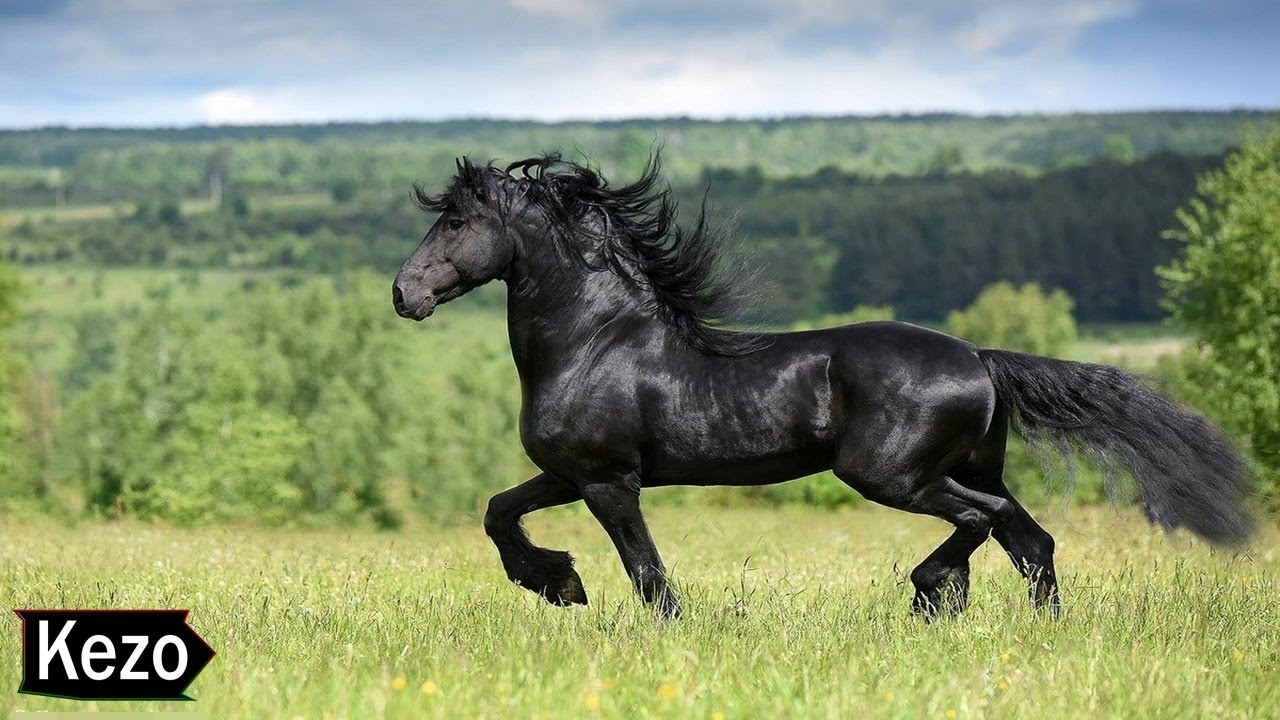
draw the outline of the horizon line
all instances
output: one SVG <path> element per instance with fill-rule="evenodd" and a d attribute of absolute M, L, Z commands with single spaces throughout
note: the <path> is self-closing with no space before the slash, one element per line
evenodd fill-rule
<path fill-rule="evenodd" d="M 1086 116 L 1158 115 L 1162 114 L 1259 115 L 1280 113 L 1280 106 L 1255 106 L 1239 105 L 1216 107 L 1155 107 L 1140 109 L 1104 109 L 1084 110 L 985 112 L 943 110 L 860 113 L 800 113 L 796 114 L 723 116 L 673 115 L 546 119 L 527 117 L 487 115 L 465 115 L 435 118 L 410 118 L 305 120 L 274 122 L 230 123 L 196 123 L 161 125 L 52 123 L 26 126 L 0 126 L 0 133 L 16 133 L 50 131 L 88 132 L 95 131 L 178 131 L 209 129 L 262 129 L 304 127 L 403 125 L 441 125 L 463 123 L 517 124 L 546 126 L 651 124 L 675 122 L 705 124 L 779 123 L 812 120 L 909 120 L 930 118 L 1005 119 Z"/>

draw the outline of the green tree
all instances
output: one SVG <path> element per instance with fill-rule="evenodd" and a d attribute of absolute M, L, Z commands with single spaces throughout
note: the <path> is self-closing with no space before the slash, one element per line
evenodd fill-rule
<path fill-rule="evenodd" d="M 0 486 L 7 495 L 15 490 L 15 483 L 20 483 L 22 471 L 22 451 L 20 447 L 23 424 L 23 417 L 18 406 L 20 384 L 26 373 L 23 363 L 3 345 L 0 345 Z M 0 264 L 0 330 L 6 330 L 16 322 L 19 312 L 19 303 L 24 287 L 17 272 L 8 265 Z"/>
<path fill-rule="evenodd" d="M 1079 336 L 1073 314 L 1073 300 L 1061 289 L 1046 294 L 1037 283 L 1029 283 L 1019 288 L 1004 281 L 988 286 L 967 309 L 950 313 L 947 322 L 947 331 L 983 346 L 1015 350 L 1042 355 L 1061 355 L 1072 347 Z"/>
<path fill-rule="evenodd" d="M 174 199 L 170 199 L 161 204 L 156 212 L 157 219 L 167 225 L 175 225 L 181 221 L 183 216 L 181 206 L 178 200 Z"/>
<path fill-rule="evenodd" d="M 946 144 L 937 147 L 919 166 L 918 173 L 925 176 L 938 178 L 945 177 L 956 171 L 964 164 L 964 152 L 962 147 L 956 144 Z"/>
<path fill-rule="evenodd" d="M 1132 162 L 1136 155 L 1132 140 L 1127 134 L 1110 134 L 1103 139 L 1103 156 L 1107 158 L 1121 162 Z"/>
<path fill-rule="evenodd" d="M 762 239 L 752 243 L 748 263 L 762 268 L 756 296 L 752 298 L 754 306 L 765 312 L 768 320 L 790 321 L 811 316 L 822 310 L 824 292 L 836 259 L 836 253 L 821 239 L 810 234 L 782 239 Z"/>
<path fill-rule="evenodd" d="M 12 267 L 0 263 L 0 329 L 8 328 L 15 323 L 19 315 L 19 303 L 24 290 L 19 274 Z"/>
<path fill-rule="evenodd" d="M 1176 320 L 1196 334 L 1200 352 L 1189 365 L 1190 382 L 1210 413 L 1248 444 L 1263 471 L 1272 504 L 1280 504 L 1280 368 L 1280 129 L 1262 138 L 1250 138 L 1238 152 L 1228 157 L 1221 169 L 1203 174 L 1198 185 L 1198 195 L 1177 213 L 1178 226 L 1167 235 L 1184 243 L 1183 257 L 1159 271 L 1169 295 L 1167 305 Z"/>
<path fill-rule="evenodd" d="M 358 190 L 358 184 L 353 178 L 340 178 L 332 183 L 330 187 L 331 195 L 335 203 L 342 204 L 348 203 L 355 198 Z"/>
<path fill-rule="evenodd" d="M 619 133 L 615 142 L 613 154 L 617 163 L 616 179 L 620 182 L 624 181 L 628 182 L 639 176 L 648 161 L 654 146 L 656 136 L 637 129 L 625 129 Z"/>

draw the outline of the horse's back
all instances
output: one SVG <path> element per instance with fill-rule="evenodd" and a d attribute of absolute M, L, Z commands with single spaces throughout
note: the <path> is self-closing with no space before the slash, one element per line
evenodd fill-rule
<path fill-rule="evenodd" d="M 832 328 L 828 341 L 832 346 L 831 378 L 834 384 L 867 400 L 910 399 L 913 404 L 922 403 L 937 406 L 957 403 L 972 407 L 989 418 L 995 402 L 994 390 L 988 373 L 978 354 L 979 348 L 968 341 L 931 329 L 900 321 L 875 321 Z"/>

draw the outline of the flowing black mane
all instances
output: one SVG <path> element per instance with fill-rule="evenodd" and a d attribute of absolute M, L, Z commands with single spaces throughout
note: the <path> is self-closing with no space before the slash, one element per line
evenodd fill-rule
<path fill-rule="evenodd" d="M 466 158 L 459 161 L 455 178 L 441 195 L 430 195 L 415 185 L 413 198 L 422 209 L 433 212 L 465 212 L 479 204 L 505 203 L 506 191 L 513 186 L 518 195 L 543 210 L 553 229 L 553 236 L 572 251 L 567 254 L 594 271 L 609 270 L 650 294 L 649 309 L 698 349 L 720 355 L 743 355 L 764 347 L 768 340 L 759 334 L 729 332 L 716 327 L 734 316 L 742 297 L 720 268 L 720 258 L 726 235 L 712 231 L 705 220 L 705 202 L 687 233 L 676 223 L 677 207 L 669 186 L 660 179 L 660 155 L 652 154 L 637 182 L 616 188 L 592 165 L 563 160 L 559 154 L 551 153 L 511 163 L 504 168 L 492 164 L 476 165 Z"/>

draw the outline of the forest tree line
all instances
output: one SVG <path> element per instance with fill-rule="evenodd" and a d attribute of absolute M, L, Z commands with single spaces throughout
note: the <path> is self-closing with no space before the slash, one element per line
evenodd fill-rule
<path fill-rule="evenodd" d="M 494 158 L 510 161 L 545 151 L 582 152 L 597 161 L 611 178 L 636 175 L 654 144 L 663 146 L 671 179 L 691 184 L 706 166 L 743 170 L 753 165 L 772 178 L 809 175 L 826 166 L 867 175 L 917 174 L 939 169 L 981 171 L 1006 168 L 1035 173 L 1107 156 L 1126 161 L 1160 152 L 1214 154 L 1239 143 L 1247 129 L 1280 123 L 1280 112 L 1234 111 L 1001 116 L 972 116 L 951 114 L 710 121 L 667 119 L 553 123 L 487 120 L 436 122 L 131 129 L 84 129 L 52 128 L 0 132 L 0 208 L 217 196 L 221 187 L 235 185 L 248 196 L 326 190 L 338 183 L 354 183 L 366 191 L 398 194 L 411 182 L 439 183 L 449 176 L 456 156 L 466 154 L 481 162 Z"/>
<path fill-rule="evenodd" d="M 806 177 L 769 180 L 756 171 L 712 171 L 706 175 L 716 207 L 734 210 L 743 251 L 758 261 L 773 286 L 763 306 L 766 315 L 788 320 L 824 312 L 842 312 L 861 305 L 890 305 L 905 319 L 935 321 L 973 301 L 983 287 L 1000 280 L 1064 289 L 1076 300 L 1077 317 L 1084 322 L 1151 322 L 1163 317 L 1161 289 L 1153 268 L 1171 261 L 1179 247 L 1161 233 L 1173 223 L 1176 208 L 1194 193 L 1196 175 L 1221 164 L 1222 156 L 1186 156 L 1163 153 L 1130 163 L 1106 159 L 1033 177 L 1009 171 L 873 178 L 827 169 Z"/>
<path fill-rule="evenodd" d="M 803 177 L 772 178 L 759 168 L 703 170 L 701 180 L 678 186 L 687 223 L 707 188 L 713 220 L 734 225 L 732 249 L 758 269 L 761 295 L 749 320 L 783 323 L 866 305 L 892 305 L 903 319 L 935 321 L 972 302 L 982 288 L 1000 279 L 1064 289 L 1076 299 L 1078 317 L 1085 322 L 1155 321 L 1163 316 L 1154 268 L 1172 259 L 1177 244 L 1160 234 L 1174 222 L 1174 210 L 1193 194 L 1196 175 L 1220 164 L 1221 155 L 1190 156 L 1162 153 L 1129 162 L 1106 158 L 1033 176 L 1003 169 L 976 173 L 939 170 L 925 175 L 873 177 L 826 167 Z M 0 253 L 18 266 L 53 263 L 127 267 L 285 269 L 333 274 L 361 266 L 392 273 L 433 219 L 418 211 L 403 192 L 390 197 L 334 192 L 330 203 L 274 208 L 240 192 L 233 183 L 226 188 L 226 201 L 214 212 L 186 212 L 175 199 L 145 200 L 125 206 L 114 215 L 84 220 L 32 220 L 0 227 Z"/>

